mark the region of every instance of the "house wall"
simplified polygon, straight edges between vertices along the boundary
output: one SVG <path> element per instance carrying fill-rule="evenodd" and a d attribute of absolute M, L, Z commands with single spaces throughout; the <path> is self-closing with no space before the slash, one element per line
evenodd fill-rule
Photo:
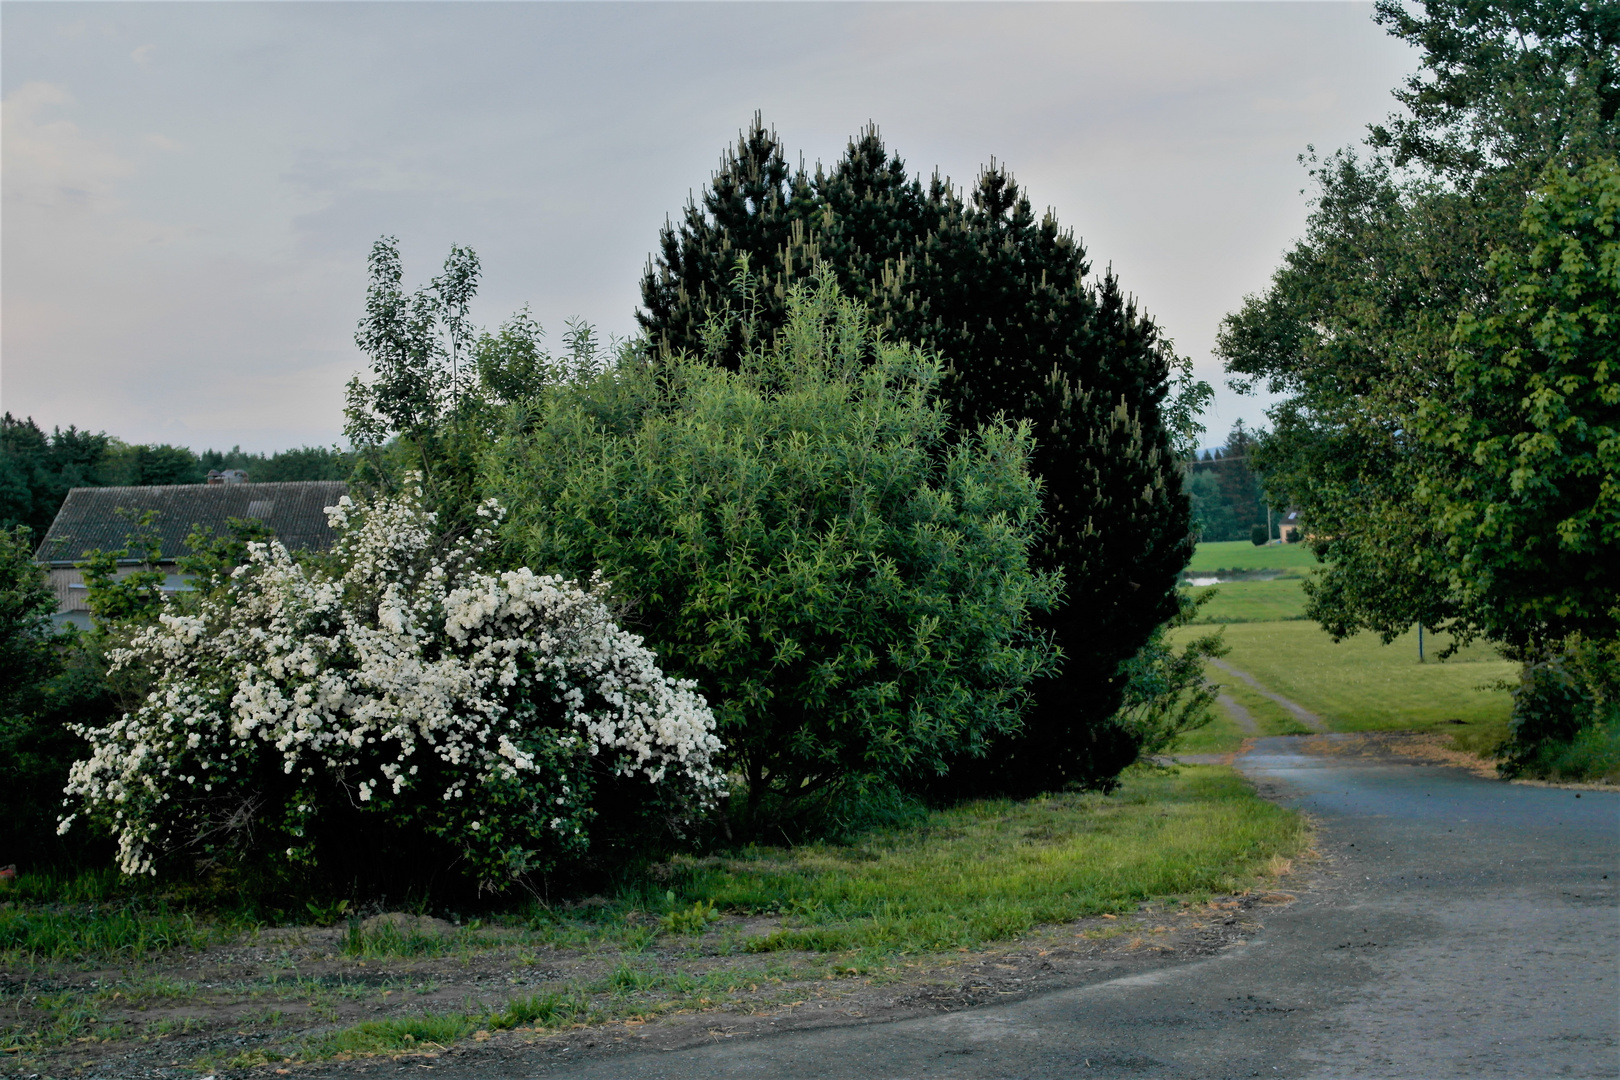
<path fill-rule="evenodd" d="M 48 572 L 48 582 L 56 597 L 57 611 L 53 618 L 53 624 L 59 627 L 70 623 L 86 631 L 92 626 L 88 598 L 88 589 L 84 583 L 83 572 L 71 567 L 51 567 Z M 157 568 L 166 575 L 161 591 L 171 594 L 192 589 L 188 577 L 177 572 L 174 563 L 160 563 Z M 124 577 L 141 569 L 141 566 L 118 566 L 115 577 Z"/>

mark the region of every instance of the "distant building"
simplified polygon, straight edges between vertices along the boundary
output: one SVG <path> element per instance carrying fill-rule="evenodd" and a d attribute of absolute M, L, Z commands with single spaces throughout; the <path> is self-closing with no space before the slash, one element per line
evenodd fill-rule
<path fill-rule="evenodd" d="M 1303 524 L 1301 513 L 1298 509 L 1290 509 L 1284 513 L 1279 523 L 1278 529 L 1279 539 L 1284 543 L 1296 542 L 1304 539 Z"/>
<path fill-rule="evenodd" d="M 224 470 L 209 470 L 206 477 L 206 484 L 211 485 L 244 484 L 248 482 L 248 474 L 244 470 L 236 469 L 228 469 Z"/>
<path fill-rule="evenodd" d="M 155 510 L 154 528 L 160 541 L 158 569 L 166 573 L 164 591 L 182 591 L 188 587 L 175 563 L 190 551 L 184 541 L 199 525 L 223 536 L 230 518 L 250 518 L 262 521 L 289 550 L 325 551 L 335 538 L 323 512 L 348 492 L 343 481 L 309 481 L 253 484 L 231 479 L 215 480 L 212 473 L 208 484 L 83 488 L 72 488 L 35 554 L 36 561 L 46 566 L 58 602 L 57 624 L 70 622 L 88 629 L 91 622 L 82 572 L 73 568 L 92 550 L 115 551 L 123 548 L 135 524 L 117 510 L 135 515 Z M 119 575 L 139 569 L 140 559 L 120 560 Z"/>

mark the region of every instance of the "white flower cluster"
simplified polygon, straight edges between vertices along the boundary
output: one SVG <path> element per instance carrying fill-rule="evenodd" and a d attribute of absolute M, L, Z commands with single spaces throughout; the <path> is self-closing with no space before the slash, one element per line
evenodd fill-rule
<path fill-rule="evenodd" d="M 595 578 L 589 587 L 522 569 L 496 575 L 475 568 L 492 539 L 489 527 L 440 552 L 435 517 L 421 508 L 419 490 L 357 506 L 346 496 L 326 513 L 339 538 L 330 557 L 296 562 L 279 542 L 256 543 L 226 589 L 203 600 L 191 614 L 170 611 L 114 653 L 114 668 L 144 668 L 155 686 L 139 709 L 103 728 L 81 730 L 93 752 L 73 767 L 67 791 L 117 834 L 124 873 L 153 873 L 156 852 L 184 838 L 183 809 L 273 763 L 292 787 L 337 783 L 356 807 L 383 801 L 463 800 L 463 843 L 514 833 L 478 809 L 480 785 L 517 784 L 530 817 L 542 806 L 547 829 L 578 832 L 580 793 L 542 761 L 549 749 L 594 756 L 611 770 L 655 783 L 680 781 L 706 802 L 721 788 L 713 714 L 692 684 L 666 677 L 640 638 L 618 627 L 604 603 L 606 584 Z M 492 525 L 502 512 L 492 501 L 478 512 Z M 313 807 L 290 797 L 292 820 Z"/>

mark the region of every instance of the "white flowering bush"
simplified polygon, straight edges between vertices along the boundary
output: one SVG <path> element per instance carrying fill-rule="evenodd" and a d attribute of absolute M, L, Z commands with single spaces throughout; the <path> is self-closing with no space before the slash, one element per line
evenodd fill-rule
<path fill-rule="evenodd" d="M 187 850 L 219 860 L 267 860 L 312 865 L 336 852 L 364 852 L 369 834 L 449 847 L 462 868 L 492 887 L 581 851 L 589 841 L 593 790 L 692 809 L 712 800 L 720 789 L 714 717 L 691 683 L 667 678 L 640 638 L 619 628 L 605 604 L 605 582 L 578 583 L 521 569 L 495 574 L 478 569 L 502 512 L 492 501 L 478 511 L 485 526 L 453 544 L 444 541 L 413 487 L 404 495 L 357 505 L 346 497 L 326 512 L 339 537 L 330 555 L 299 561 L 277 542 L 249 544 L 247 561 L 189 608 L 170 607 L 113 653 L 114 669 L 145 673 L 150 689 L 140 707 L 105 727 L 80 729 L 92 752 L 73 766 L 67 794 L 116 835 L 123 872 L 154 875 L 164 853 Z"/>

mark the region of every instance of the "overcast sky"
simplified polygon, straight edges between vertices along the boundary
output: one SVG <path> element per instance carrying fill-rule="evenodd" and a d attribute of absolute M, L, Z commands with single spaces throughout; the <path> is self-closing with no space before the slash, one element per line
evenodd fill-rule
<path fill-rule="evenodd" d="M 1220 318 L 1261 287 L 1309 212 L 1300 152 L 1351 144 L 1394 107 L 1388 91 L 1416 66 L 1416 55 L 1372 23 L 1370 3 L 815 4 L 445 3 L 5 3 L 3 7 L 0 395 L 4 409 L 50 425 L 103 429 L 129 441 L 267 450 L 340 439 L 342 386 L 365 362 L 351 341 L 363 305 L 367 250 L 381 233 L 400 237 L 410 286 L 435 274 L 452 242 L 473 246 L 485 267 L 475 318 L 492 327 L 525 302 L 554 333 L 576 314 L 614 335 L 632 333 L 640 273 L 663 220 L 706 182 L 723 148 L 758 108 L 792 151 L 830 163 L 869 119 L 915 171 L 969 181 L 993 155 L 1085 242 L 1097 270 L 1109 264 L 1211 382 L 1223 381 L 1209 353 Z M 1213 445 L 1236 418 L 1263 422 L 1262 403 L 1223 389 L 1208 421 Z"/>

